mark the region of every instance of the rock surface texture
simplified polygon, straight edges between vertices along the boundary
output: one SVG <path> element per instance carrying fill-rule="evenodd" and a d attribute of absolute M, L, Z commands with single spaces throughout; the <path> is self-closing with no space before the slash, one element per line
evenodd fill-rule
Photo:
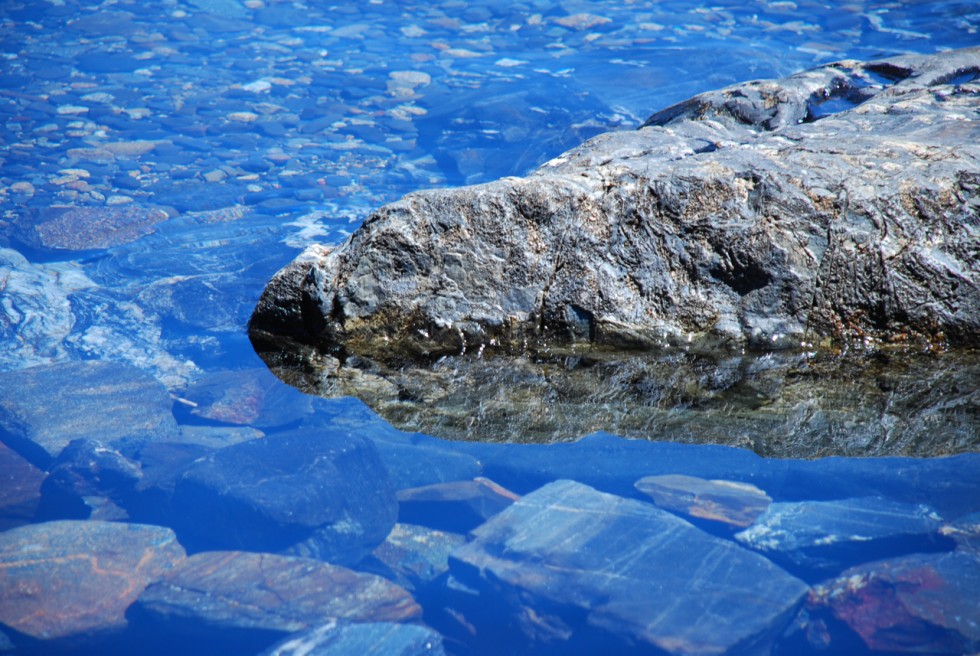
<path fill-rule="evenodd" d="M 980 334 L 980 197 L 979 47 L 927 56 L 903 56 L 867 63 L 842 61 L 776 81 L 748 82 L 701 95 L 651 116 L 639 131 L 603 134 L 549 162 L 530 175 L 470 187 L 414 193 L 377 211 L 346 243 L 332 251 L 315 246 L 273 278 L 250 321 L 253 342 L 290 337 L 325 349 L 383 359 L 425 357 L 483 349 L 576 343 L 645 348 L 694 341 L 764 348 L 824 343 L 907 342 L 976 345 Z"/>
<path fill-rule="evenodd" d="M 511 605 L 508 613 L 523 639 L 571 649 L 589 644 L 588 630 L 599 631 L 599 645 L 636 646 L 671 655 L 765 653 L 788 621 L 808 587 L 765 559 L 705 533 L 685 521 L 646 503 L 602 493 L 574 481 L 556 481 L 524 497 L 472 532 L 474 540 L 452 552 L 450 570 L 456 578 L 487 597 Z M 488 640 L 494 630 L 486 626 Z"/>

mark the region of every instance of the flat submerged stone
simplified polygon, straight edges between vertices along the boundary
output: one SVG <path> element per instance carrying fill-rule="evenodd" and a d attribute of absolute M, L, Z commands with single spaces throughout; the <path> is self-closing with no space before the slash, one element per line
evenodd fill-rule
<path fill-rule="evenodd" d="M 911 504 L 878 497 L 866 497 L 827 501 L 775 502 L 749 527 L 734 536 L 737 541 L 787 565 L 811 570 L 836 573 L 848 566 L 868 560 L 906 553 L 936 550 L 941 544 L 939 533 L 943 522 L 934 509 L 924 504 Z"/>
<path fill-rule="evenodd" d="M 30 245 L 47 249 L 76 251 L 108 248 L 132 242 L 155 231 L 155 225 L 170 218 L 163 210 L 145 208 L 134 205 L 100 207 L 74 207 L 45 209 L 20 221 L 21 229 L 19 235 Z"/>
<path fill-rule="evenodd" d="M 375 575 L 359 573 L 320 561 L 269 554 L 228 551 L 224 552 L 205 552 L 193 555 L 143 592 L 134 611 L 135 621 L 165 640 L 168 635 L 178 644 L 189 639 L 208 639 L 220 645 L 223 640 L 234 645 L 253 636 L 253 645 L 264 640 L 267 645 L 289 634 L 323 625 L 337 618 L 358 622 L 394 622 L 415 621 L 421 618 L 421 608 L 405 590 Z"/>
<path fill-rule="evenodd" d="M 150 375 L 133 366 L 106 361 L 78 361 L 43 365 L 5 373 L 0 378 L 0 438 L 34 464 L 46 469 L 68 444 L 75 439 L 91 438 L 121 449 L 134 448 L 151 441 L 176 440 L 178 436 L 177 424 L 172 413 L 172 402 L 166 388 Z"/>
<path fill-rule="evenodd" d="M 0 534 L 0 623 L 37 640 L 69 640 L 120 631 L 126 627 L 125 613 L 147 585 L 181 562 L 186 555 L 171 529 L 157 526 L 90 521 L 57 521 L 19 527 Z"/>
<path fill-rule="evenodd" d="M 767 509 L 772 499 L 756 486 L 750 484 L 723 480 L 706 480 L 695 477 L 675 474 L 645 477 L 636 482 L 635 487 L 640 491 L 650 496 L 659 507 L 695 518 L 743 528 L 750 525 Z"/>
<path fill-rule="evenodd" d="M 491 606 L 503 604 L 523 629 L 523 639 L 564 645 L 570 650 L 581 650 L 589 630 L 599 630 L 606 636 L 601 644 L 643 644 L 670 654 L 730 654 L 766 650 L 784 628 L 807 592 L 807 586 L 764 558 L 729 542 L 706 534 L 685 521 L 650 504 L 602 493 L 574 481 L 558 481 L 525 496 L 473 532 L 473 541 L 453 551 L 450 561 L 452 575 L 479 592 L 481 603 Z M 478 626 L 479 620 L 466 618 Z"/>
<path fill-rule="evenodd" d="M 442 639 L 439 634 L 423 626 L 387 623 L 369 623 L 357 624 L 333 622 L 286 639 L 264 652 L 261 656 L 390 656 L 443 656 Z"/>
<path fill-rule="evenodd" d="M 980 650 L 980 560 L 975 553 L 954 552 L 942 554 L 917 554 L 859 565 L 845 571 L 838 577 L 814 587 L 808 596 L 807 606 L 813 611 L 828 611 L 858 634 L 870 650 L 892 653 L 971 654 Z"/>
<path fill-rule="evenodd" d="M 180 534 L 199 548 L 279 552 L 343 563 L 355 563 L 384 539 L 397 519 L 397 503 L 389 478 L 373 443 L 357 435 L 341 431 L 310 428 L 272 435 L 220 449 L 190 464 L 175 484 L 172 521 Z"/>

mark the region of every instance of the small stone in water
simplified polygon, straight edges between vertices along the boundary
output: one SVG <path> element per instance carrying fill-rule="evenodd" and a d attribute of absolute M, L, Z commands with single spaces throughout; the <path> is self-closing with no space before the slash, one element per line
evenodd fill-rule
<path fill-rule="evenodd" d="M 227 115 L 228 120 L 245 123 L 250 123 L 255 121 L 258 119 L 258 115 L 252 112 L 246 112 L 232 112 Z"/>
<path fill-rule="evenodd" d="M 89 111 L 89 108 L 81 106 L 67 105 L 62 105 L 57 108 L 57 113 L 60 115 L 76 115 L 86 113 Z"/>
<path fill-rule="evenodd" d="M 241 86 L 243 90 L 255 93 L 259 93 L 267 91 L 271 89 L 273 85 L 269 82 L 264 80 L 258 80 Z"/>

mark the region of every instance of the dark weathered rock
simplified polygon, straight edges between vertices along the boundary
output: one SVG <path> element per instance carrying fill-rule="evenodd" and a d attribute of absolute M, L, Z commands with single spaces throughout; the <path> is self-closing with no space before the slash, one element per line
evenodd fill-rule
<path fill-rule="evenodd" d="M 177 425 L 172 413 L 172 402 L 165 388 L 151 376 L 134 367 L 106 361 L 81 361 L 39 366 L 3 374 L 0 378 L 0 432 L 5 442 L 34 464 L 45 470 L 72 440 L 87 438 L 98 440 L 114 448 L 130 451 L 147 442 L 178 438 Z"/>
<path fill-rule="evenodd" d="M 848 625 L 872 650 L 891 653 L 972 654 L 980 649 L 980 561 L 975 554 L 956 553 L 917 555 L 868 563 L 845 571 L 839 577 L 814 587 L 806 603 L 812 613 L 828 612 Z M 831 652 L 835 645 L 831 635 Z"/>
<path fill-rule="evenodd" d="M 355 435 L 339 431 L 303 429 L 229 446 L 192 463 L 177 481 L 172 502 L 175 528 L 198 548 L 280 552 L 346 564 L 358 561 L 385 538 L 397 518 L 397 503 L 386 471 L 372 442 Z"/>
<path fill-rule="evenodd" d="M 412 524 L 397 523 L 384 542 L 373 550 L 370 557 L 359 563 L 358 569 L 376 573 L 396 582 L 410 591 L 414 591 L 425 587 L 448 570 L 448 558 L 451 551 L 465 542 L 465 538 L 460 534 L 442 531 Z"/>
<path fill-rule="evenodd" d="M 399 504 L 399 521 L 418 524 L 433 528 L 462 533 L 475 528 L 517 500 L 519 496 L 488 479 L 482 477 L 473 480 L 442 483 L 402 490 L 396 494 Z"/>
<path fill-rule="evenodd" d="M 71 641 L 90 636 L 121 631 L 126 625 L 125 612 L 147 585 L 184 559 L 184 552 L 171 529 L 156 526 L 90 521 L 58 521 L 24 526 L 0 533 L 0 623 L 34 639 Z"/>
<path fill-rule="evenodd" d="M 938 533 L 943 521 L 934 509 L 923 504 L 911 504 L 878 497 L 866 497 L 829 501 L 775 502 L 749 527 L 734 536 L 739 542 L 793 568 L 833 574 L 853 565 L 870 560 L 922 551 L 933 551 L 946 545 Z"/>
<path fill-rule="evenodd" d="M 870 63 L 839 62 L 777 81 L 744 83 L 698 97 L 653 115 L 640 131 L 603 134 L 549 162 L 530 175 L 471 187 L 415 193 L 376 212 L 345 244 L 329 253 L 318 246 L 281 272 L 267 289 L 251 320 L 252 336 L 260 343 L 268 333 L 384 359 L 439 355 L 504 347 L 522 349 L 525 341 L 652 347 L 698 340 L 771 348 L 822 342 L 918 341 L 975 345 L 980 333 L 980 269 L 975 244 L 980 176 L 980 129 L 973 120 L 976 93 L 951 81 L 965 70 L 980 70 L 980 48 L 923 56 L 903 56 Z M 826 100 L 846 100 L 851 107 L 837 113 L 824 112 Z"/>
<path fill-rule="evenodd" d="M 603 646 L 639 644 L 671 654 L 718 654 L 764 652 L 787 624 L 808 587 L 767 560 L 725 540 L 708 535 L 687 522 L 648 503 L 608 495 L 571 481 L 558 481 L 527 495 L 474 531 L 474 540 L 454 551 L 449 561 L 454 577 L 479 591 L 481 601 L 488 609 L 504 605 L 508 619 L 527 641 L 556 644 L 570 652 L 588 653 L 590 635 L 600 633 Z M 466 616 L 478 628 L 480 641 L 492 641 L 497 627 L 486 626 L 478 617 Z"/>
<path fill-rule="evenodd" d="M 32 465 L 0 441 L 0 531 L 30 522 L 34 516 L 40 499 L 40 487 L 45 477 L 44 473 Z"/>
<path fill-rule="evenodd" d="M 143 592 L 131 614 L 142 628 L 178 645 L 191 641 L 200 648 L 200 639 L 213 646 L 247 644 L 254 650 L 273 643 L 288 634 L 316 627 L 337 618 L 360 622 L 401 622 L 421 619 L 421 608 L 405 590 L 377 576 L 359 573 L 316 560 L 256 553 L 230 551 L 199 553 L 189 558 Z"/>
<path fill-rule="evenodd" d="M 980 223 L 980 130 L 972 120 L 977 94 L 955 76 L 980 69 L 980 48 L 925 56 L 905 56 L 872 63 L 840 62 L 774 82 L 749 82 L 710 93 L 656 114 L 640 131 L 605 134 L 555 159 L 530 175 L 472 187 L 419 192 L 378 210 L 346 243 L 331 251 L 315 245 L 273 278 L 249 322 L 253 343 L 280 378 L 316 394 L 359 396 L 397 427 L 458 439 L 554 441 L 602 430 L 638 437 L 748 445 L 765 455 L 936 455 L 977 449 L 980 398 L 971 382 L 980 371 L 976 353 L 938 358 L 902 355 L 886 366 L 873 358 L 890 345 L 939 347 L 980 344 L 980 256 L 973 246 Z M 778 359 L 762 363 L 741 349 L 785 349 Z M 860 353 L 837 361 L 840 346 Z"/>
<path fill-rule="evenodd" d="M 745 483 L 723 480 L 707 480 L 690 476 L 674 474 L 675 475 L 648 476 L 636 482 L 635 487 L 640 491 L 650 496 L 659 507 L 695 518 L 725 524 L 732 527 L 746 527 L 752 524 L 768 507 L 772 499 L 756 486 Z"/>
<path fill-rule="evenodd" d="M 317 628 L 285 639 L 265 652 L 260 656 L 395 656 L 444 656 L 441 635 L 429 629 L 418 625 L 385 623 L 380 622 L 357 624 L 333 621 Z"/>
<path fill-rule="evenodd" d="M 111 521 L 130 518 L 125 509 L 132 500 L 136 486 L 143 476 L 140 465 L 99 440 L 91 439 L 73 440 L 55 460 L 47 477 L 41 487 L 42 496 L 37 515 L 45 519 L 95 519 Z"/>

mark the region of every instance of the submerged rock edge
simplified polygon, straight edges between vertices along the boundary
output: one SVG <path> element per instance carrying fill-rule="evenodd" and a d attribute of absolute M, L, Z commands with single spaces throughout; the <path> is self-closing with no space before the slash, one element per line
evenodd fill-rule
<path fill-rule="evenodd" d="M 417 192 L 379 209 L 336 250 L 315 245 L 278 273 L 266 288 L 249 322 L 250 335 L 259 352 L 277 350 L 290 340 L 329 352 L 409 360 L 487 348 L 504 350 L 584 344 L 617 348 L 652 348 L 691 343 L 769 349 L 856 342 L 976 346 L 980 328 L 980 198 L 980 128 L 973 118 L 980 103 L 980 47 L 923 56 L 903 56 L 867 63 L 837 62 L 778 81 L 750 82 L 703 94 L 652 116 L 639 131 L 603 134 L 553 160 L 527 176 L 456 189 Z M 828 99 L 851 107 L 837 113 L 818 115 Z"/>

